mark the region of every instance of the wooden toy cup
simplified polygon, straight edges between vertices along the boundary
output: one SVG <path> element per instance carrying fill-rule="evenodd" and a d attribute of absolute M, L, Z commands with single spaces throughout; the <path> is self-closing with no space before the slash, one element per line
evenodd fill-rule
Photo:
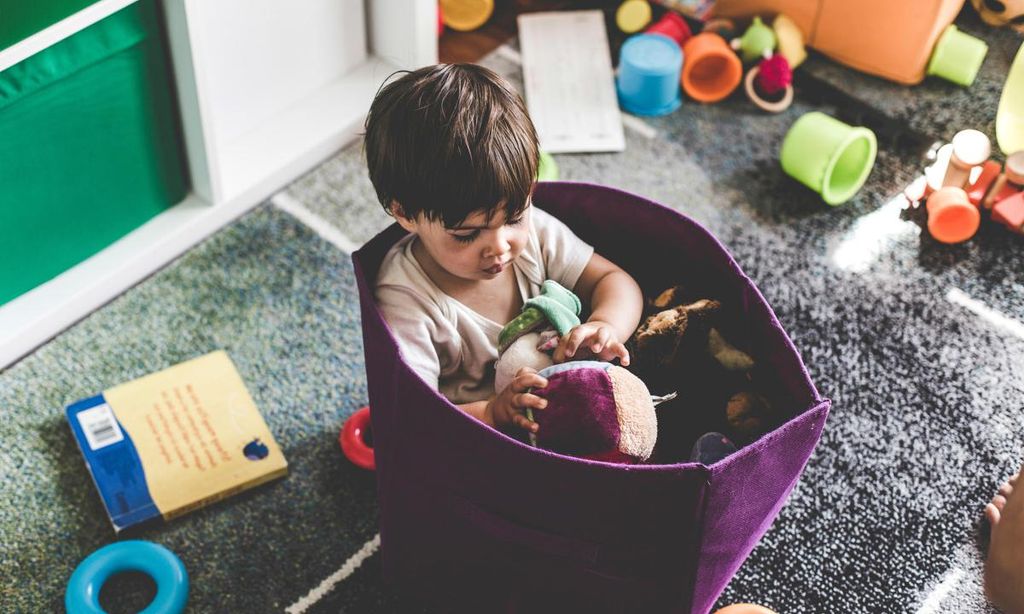
<path fill-rule="evenodd" d="M 739 58 L 724 39 L 718 34 L 707 32 L 691 37 L 683 46 L 684 60 L 681 77 L 681 84 L 687 95 L 700 102 L 709 103 L 720 101 L 732 93 L 741 82 L 743 75 L 742 64 Z"/>

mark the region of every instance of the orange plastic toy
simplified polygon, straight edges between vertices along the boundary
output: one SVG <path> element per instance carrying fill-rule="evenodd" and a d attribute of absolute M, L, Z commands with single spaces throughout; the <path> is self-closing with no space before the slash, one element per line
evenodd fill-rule
<path fill-rule="evenodd" d="M 969 201 L 967 194 L 962 188 L 947 186 L 933 192 L 926 201 L 926 208 L 928 216 L 927 228 L 932 236 L 938 241 L 951 244 L 965 241 L 971 238 L 976 232 L 980 224 L 980 213 L 978 208 Z"/>
<path fill-rule="evenodd" d="M 695 100 L 705 103 L 717 102 L 725 98 L 734 91 L 743 78 L 743 68 L 740 59 L 725 40 L 716 33 L 704 32 L 689 39 L 683 46 L 684 59 L 681 76 L 681 85 L 686 94 Z"/>
<path fill-rule="evenodd" d="M 838 62 L 867 73 L 905 84 L 916 84 L 924 79 L 927 66 L 937 42 L 963 6 L 965 0 L 927 0 L 905 1 L 881 0 L 717 0 L 713 16 L 738 19 L 772 16 L 782 13 L 791 18 L 803 33 L 807 44 Z"/>

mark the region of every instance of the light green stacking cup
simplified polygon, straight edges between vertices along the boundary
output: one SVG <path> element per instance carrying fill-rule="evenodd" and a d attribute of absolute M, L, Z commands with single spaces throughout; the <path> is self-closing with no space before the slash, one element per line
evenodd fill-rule
<path fill-rule="evenodd" d="M 865 127 L 852 127 L 821 112 L 809 112 L 799 118 L 792 126 L 784 139 L 781 149 L 781 166 L 786 173 L 821 195 L 824 201 L 830 205 L 838 205 L 850 199 L 861 188 L 873 167 L 877 150 L 877 142 L 874 133 Z"/>
<path fill-rule="evenodd" d="M 940 37 L 936 44 L 926 69 L 926 74 L 938 76 L 957 84 L 964 86 L 970 86 L 974 81 L 988 51 L 988 46 L 984 41 L 958 30 L 956 26 L 951 24 L 946 29 Z"/>

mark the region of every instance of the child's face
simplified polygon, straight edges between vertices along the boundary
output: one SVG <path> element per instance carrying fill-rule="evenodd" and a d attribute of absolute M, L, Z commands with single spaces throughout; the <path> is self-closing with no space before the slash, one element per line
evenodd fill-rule
<path fill-rule="evenodd" d="M 400 224 L 409 231 L 417 234 L 429 256 L 448 273 L 463 280 L 484 281 L 496 278 L 521 254 L 528 241 L 530 224 L 530 204 L 519 218 L 507 220 L 504 207 L 495 210 L 488 221 L 488 215 L 482 211 L 474 212 L 457 227 L 447 228 L 439 221 L 430 221 L 421 216 L 414 220 L 396 216 Z"/>

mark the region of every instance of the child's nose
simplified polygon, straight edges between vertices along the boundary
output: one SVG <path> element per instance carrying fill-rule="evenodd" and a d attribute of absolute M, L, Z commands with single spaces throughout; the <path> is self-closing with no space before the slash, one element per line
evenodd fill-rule
<path fill-rule="evenodd" d="M 491 236 L 491 240 L 487 246 L 487 251 L 485 255 L 489 257 L 501 255 L 511 250 L 511 245 L 509 239 L 509 232 L 504 226 L 493 232 Z"/>

